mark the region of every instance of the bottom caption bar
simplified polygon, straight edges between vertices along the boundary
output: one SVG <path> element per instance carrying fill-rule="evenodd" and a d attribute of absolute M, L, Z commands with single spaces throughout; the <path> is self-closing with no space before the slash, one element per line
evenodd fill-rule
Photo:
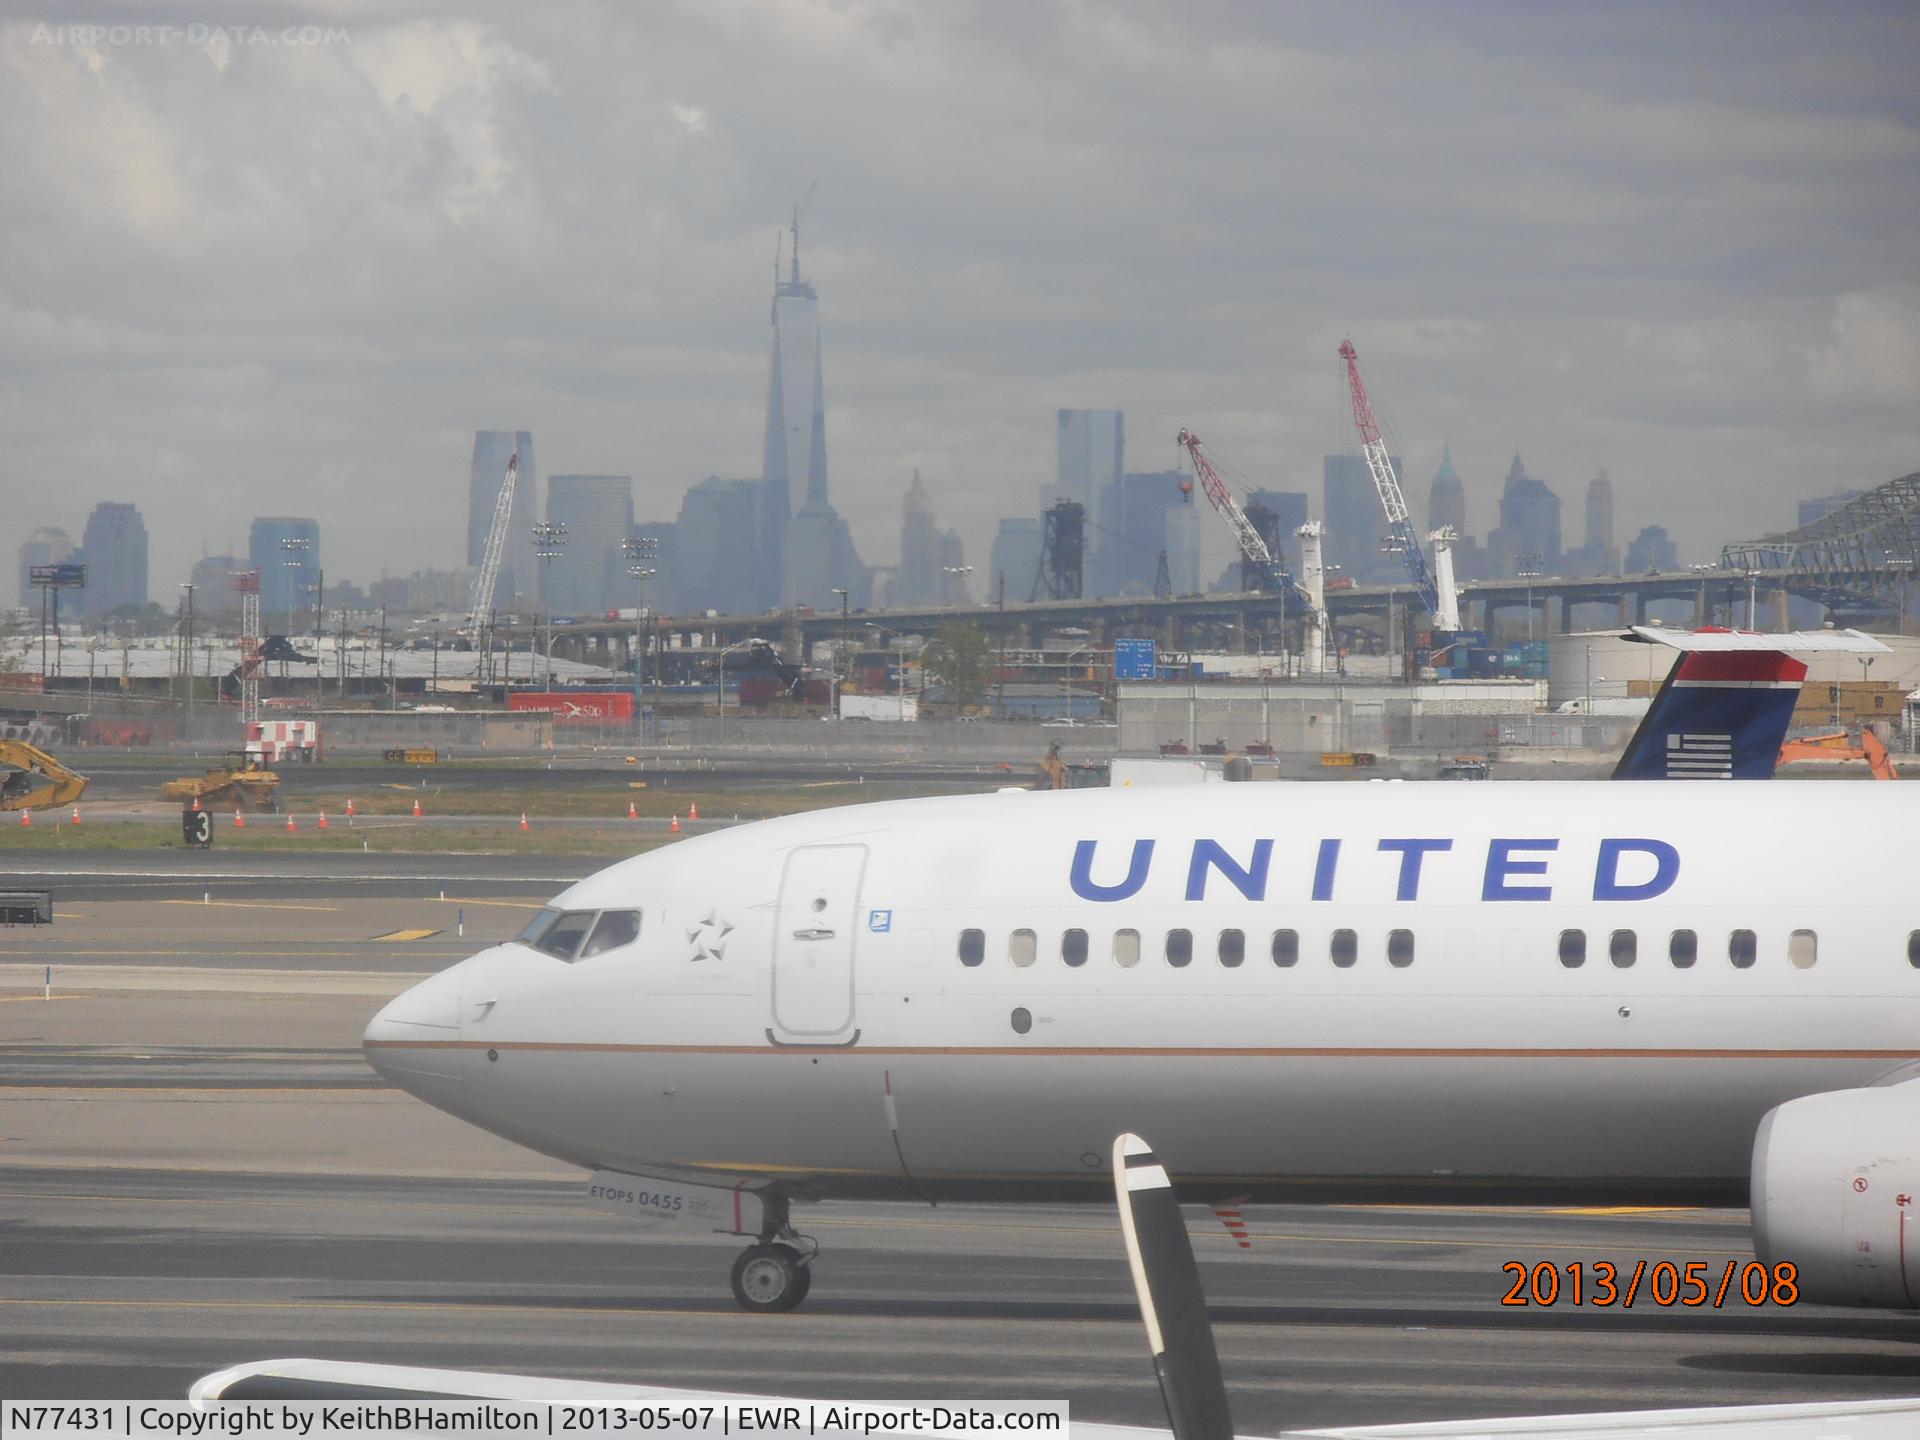
<path fill-rule="evenodd" d="M 792 1437 L 969 1436 L 987 1434 L 1066 1436 L 1070 1409 L 1065 1402 L 908 1401 L 889 1404 L 791 1400 L 702 1399 L 697 1403 L 680 1402 L 580 1405 L 392 1398 L 330 1401 L 220 1401 L 204 1409 L 179 1401 L 0 1401 L 0 1440 L 104 1440 L 243 1440 L 260 1435 L 282 1440 L 451 1434 L 473 1437 L 554 1437 L 563 1440 L 646 1435 Z"/>

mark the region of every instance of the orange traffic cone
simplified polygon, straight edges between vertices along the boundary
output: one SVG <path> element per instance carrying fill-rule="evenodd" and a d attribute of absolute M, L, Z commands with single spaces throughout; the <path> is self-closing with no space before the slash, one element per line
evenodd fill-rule
<path fill-rule="evenodd" d="M 192 798 L 191 808 L 193 812 L 197 813 L 202 809 L 199 796 L 195 794 Z"/>
<path fill-rule="evenodd" d="M 416 798 L 412 808 L 412 815 L 416 818 L 422 817 L 423 812 L 421 802 Z"/>
<path fill-rule="evenodd" d="M 70 824 L 78 826 L 81 822 L 80 813 L 76 805 L 72 810 Z"/>
<path fill-rule="evenodd" d="M 527 815 L 524 811 L 520 818 L 519 826 L 520 830 L 524 832 L 530 829 Z"/>
<path fill-rule="evenodd" d="M 245 828 L 244 812 L 241 809 L 235 808 L 233 824 L 235 828 Z"/>
<path fill-rule="evenodd" d="M 289 812 L 286 824 L 286 829 L 291 832 L 297 829 L 296 821 L 293 813 Z"/>
<path fill-rule="evenodd" d="M 349 798 L 346 807 L 346 814 L 349 819 L 353 819 L 356 813 L 353 799 Z"/>
<path fill-rule="evenodd" d="M 627 819 L 637 819 L 637 810 L 635 802 L 630 800 Z"/>
<path fill-rule="evenodd" d="M 689 821 L 694 821 L 699 819 L 699 814 L 697 806 L 697 802 L 690 802 L 689 813 L 688 817 Z"/>
<path fill-rule="evenodd" d="M 317 829 L 324 831 L 329 828 L 329 823 L 325 812 L 323 811 L 318 814 Z"/>
<path fill-rule="evenodd" d="M 28 810 L 23 810 L 21 814 L 21 826 L 30 828 L 32 824 L 32 812 Z"/>
<path fill-rule="evenodd" d="M 681 827 L 677 814 L 671 817 L 669 829 L 671 833 L 680 833 Z"/>

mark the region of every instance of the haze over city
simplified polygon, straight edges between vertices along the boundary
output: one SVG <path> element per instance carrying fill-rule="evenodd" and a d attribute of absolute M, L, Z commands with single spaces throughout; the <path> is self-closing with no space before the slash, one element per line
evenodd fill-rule
<path fill-rule="evenodd" d="M 1472 531 L 1485 534 L 1514 453 L 1560 494 L 1573 548 L 1582 488 L 1602 469 L 1612 480 L 1621 546 L 1644 524 L 1665 524 L 1688 561 L 1794 520 L 1798 499 L 1874 486 L 1915 468 L 1920 386 L 1920 127 L 1909 85 L 1920 25 L 1909 6 L 1427 6 L 713 4 L 621 10 L 592 6 L 48 7 L 7 24 L 0 122 L 9 459 L 0 482 L 12 529 L 81 525 L 100 499 L 137 504 L 151 535 L 151 593 L 164 603 L 203 552 L 244 554 L 253 516 L 314 515 L 326 531 L 329 573 L 354 580 L 466 563 L 468 471 L 476 429 L 525 429 L 538 437 L 541 474 L 629 474 L 639 516 L 671 518 L 692 483 L 761 474 L 776 234 L 805 196 L 803 269 L 818 291 L 832 500 L 868 564 L 893 564 L 912 473 L 982 567 L 998 517 L 1031 514 L 1055 473 L 1057 409 L 1123 410 L 1129 471 L 1173 469 L 1175 430 L 1191 425 L 1253 485 L 1320 496 L 1322 457 L 1357 449 L 1336 345 L 1354 336 L 1412 490 L 1422 495 L 1450 443 Z M 1206 580 L 1228 560 L 1230 537 L 1208 526 Z"/>

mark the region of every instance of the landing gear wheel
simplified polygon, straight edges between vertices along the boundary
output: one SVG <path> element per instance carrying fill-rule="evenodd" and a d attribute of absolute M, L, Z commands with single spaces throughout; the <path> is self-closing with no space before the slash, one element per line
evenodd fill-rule
<path fill-rule="evenodd" d="M 807 1296 L 811 1281 L 811 1267 L 803 1263 L 797 1249 L 783 1243 L 758 1243 L 748 1247 L 736 1258 L 731 1271 L 731 1287 L 736 1301 L 743 1309 L 758 1313 L 780 1313 L 795 1309 Z"/>

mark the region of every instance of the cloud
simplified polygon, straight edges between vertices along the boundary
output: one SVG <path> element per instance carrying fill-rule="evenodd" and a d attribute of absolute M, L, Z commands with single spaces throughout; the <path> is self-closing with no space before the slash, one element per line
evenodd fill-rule
<path fill-rule="evenodd" d="M 998 516 L 1026 512 L 1053 464 L 1053 410 L 1063 404 L 1125 408 L 1136 466 L 1170 466 L 1174 431 L 1190 424 L 1251 477 L 1318 495 L 1320 455 L 1353 443 L 1335 346 L 1353 335 L 1420 491 L 1449 438 L 1481 531 L 1514 448 L 1578 510 L 1578 485 L 1603 466 L 1615 477 L 1621 532 L 1666 522 L 1695 557 L 1717 550 L 1732 516 L 1762 530 L 1788 522 L 1798 495 L 1879 482 L 1920 466 L 1914 404 L 1920 133 L 1904 86 L 1920 23 L 1903 8 L 1769 7 L 1753 25 L 1671 7 L 1385 6 L 908 5 L 720 0 L 644 7 L 319 5 L 299 15 L 348 33 L 326 45 L 35 45 L 25 23 L 0 30 L 0 166 L 10 217 L 0 236 L 0 409 L 12 450 L 0 496 L 18 523 L 79 526 L 94 499 L 135 499 L 154 533 L 156 590 L 259 513 L 317 513 L 332 567 L 355 578 L 460 558 L 472 429 L 534 428 L 543 469 L 633 473 L 643 513 L 669 518 L 685 485 L 707 474 L 751 475 L 759 465 L 769 273 L 778 227 L 817 178 L 802 254 L 822 297 L 833 492 L 870 560 L 893 559 L 906 477 L 922 466 L 943 523 L 959 523 L 978 565 Z"/>

